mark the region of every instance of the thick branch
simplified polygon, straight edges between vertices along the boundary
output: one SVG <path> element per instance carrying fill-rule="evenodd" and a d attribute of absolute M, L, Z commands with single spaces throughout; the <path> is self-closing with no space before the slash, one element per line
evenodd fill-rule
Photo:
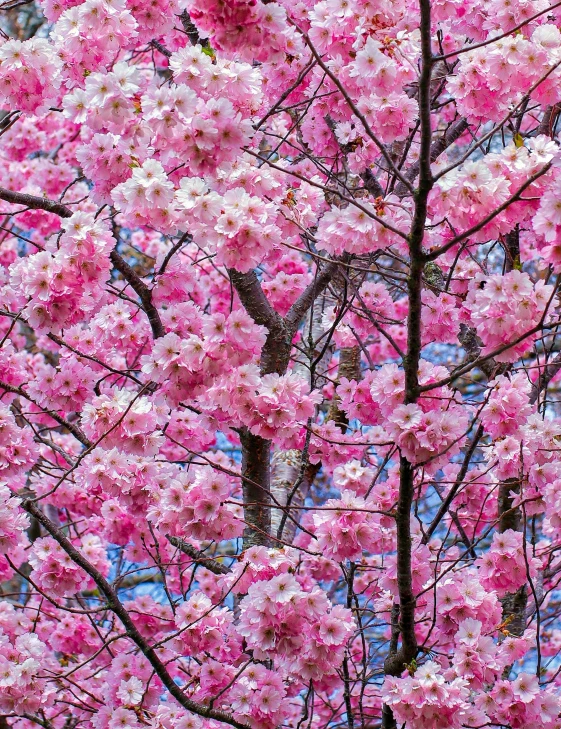
<path fill-rule="evenodd" d="M 278 508 L 274 509 L 271 518 L 271 534 L 289 544 L 293 542 L 300 518 L 303 512 L 299 510 L 303 507 L 311 486 L 321 466 L 320 463 L 308 464 L 307 449 L 304 445 L 304 449 L 278 450 L 273 454 L 271 470 L 271 493 L 274 501 L 285 508 L 284 512 Z M 323 315 L 326 309 L 335 304 L 336 299 L 331 290 L 327 287 L 313 302 L 309 310 L 303 329 L 302 345 L 308 344 L 305 350 L 296 354 L 292 372 L 312 382 L 318 387 L 325 382 L 325 373 L 332 355 L 332 348 L 324 343 Z M 296 507 L 297 512 L 293 518 L 290 513 L 291 507 Z"/>
<path fill-rule="evenodd" d="M 271 525 L 270 492 L 270 460 L 271 442 L 259 436 L 253 434 L 245 427 L 241 432 L 240 436 L 242 447 L 242 473 L 245 526 L 243 544 L 244 550 L 255 545 L 268 545 Z"/>
<path fill-rule="evenodd" d="M 522 515 L 519 507 L 514 507 L 513 503 L 516 495 L 520 494 L 520 481 L 516 478 L 510 478 L 500 483 L 498 495 L 498 517 L 499 521 L 498 528 L 499 533 L 509 530 L 522 531 Z"/>
<path fill-rule="evenodd" d="M 337 264 L 333 262 L 324 267 L 291 308 L 284 320 L 271 305 L 264 293 L 255 271 L 241 273 L 234 269 L 229 269 L 230 279 L 237 292 L 241 302 L 247 312 L 258 325 L 265 326 L 269 332 L 261 353 L 261 371 L 263 375 L 273 373 L 283 375 L 288 367 L 292 345 L 292 339 L 305 315 L 315 301 L 316 297 L 324 291 L 336 270 Z M 242 473 L 244 500 L 244 513 L 246 525 L 244 533 L 244 549 L 255 544 L 268 545 L 271 527 L 270 493 L 271 483 L 270 464 L 271 442 L 244 429 L 241 434 L 242 454 Z"/>
<path fill-rule="evenodd" d="M 180 538 L 169 535 L 166 535 L 167 540 L 174 546 L 182 552 L 192 558 L 196 562 L 215 574 L 220 575 L 228 574 L 232 570 L 228 566 L 221 563 L 217 560 L 208 556 L 202 551 L 197 549 Z"/>
<path fill-rule="evenodd" d="M 37 196 L 21 193 L 14 192 L 0 187 L 0 199 L 10 203 L 22 205 L 29 209 L 41 209 L 63 218 L 69 218 L 73 214 L 70 208 L 58 202 Z"/>
<path fill-rule="evenodd" d="M 555 125 L 555 121 L 561 110 L 561 104 L 558 103 L 547 107 L 544 113 L 541 121 L 536 131 L 536 135 L 545 135 L 552 136 L 553 128 Z"/>
<path fill-rule="evenodd" d="M 336 384 L 339 384 L 342 378 L 359 382 L 361 378 L 361 353 L 359 345 L 352 347 L 342 348 L 340 352 L 338 372 Z M 339 407 L 340 399 L 335 392 L 328 412 L 327 420 L 333 420 L 340 427 L 342 432 L 345 433 L 348 426 L 348 416 Z"/>
<path fill-rule="evenodd" d="M 508 619 L 508 632 L 517 636 L 522 636 L 526 628 L 526 613 L 528 598 L 527 584 L 523 584 L 515 593 L 510 593 L 501 598 L 503 620 Z M 511 666 L 508 666 L 505 670 L 506 676 L 510 672 Z"/>
<path fill-rule="evenodd" d="M 449 509 L 454 499 L 466 476 L 471 460 L 479 442 L 484 432 L 483 426 L 480 425 L 475 434 L 465 453 L 463 462 L 454 484 L 447 495 L 442 502 L 434 518 L 426 531 L 422 541 L 424 544 L 428 543 L 434 532 Z"/>
<path fill-rule="evenodd" d="M 412 542 L 410 523 L 414 491 L 414 467 L 401 455 L 400 460 L 400 489 L 396 513 L 397 557 L 397 583 L 399 596 L 400 612 L 399 627 L 401 635 L 401 648 L 395 652 L 391 650 L 384 663 L 384 672 L 389 675 L 399 676 L 405 668 L 417 655 L 417 642 L 415 632 L 415 597 L 412 586 L 412 566 L 411 562 Z"/>
<path fill-rule="evenodd" d="M 247 312 L 258 325 L 266 326 L 269 329 L 282 328 L 283 323 L 282 318 L 271 305 L 262 289 L 261 285 L 255 271 L 252 270 L 246 273 L 241 273 L 233 268 L 228 270 L 230 279 L 238 294 L 240 300 Z"/>
<path fill-rule="evenodd" d="M 262 288 L 255 271 L 241 273 L 233 269 L 229 269 L 230 279 L 237 292 L 241 302 L 248 313 L 257 324 L 264 326 L 268 329 L 269 333 L 262 352 L 261 367 L 262 374 L 267 374 L 273 372 L 284 374 L 289 362 L 292 340 L 302 320 L 318 295 L 322 293 L 328 285 L 337 269 L 337 262 L 333 261 L 324 267 L 292 306 L 284 319 L 276 311 L 269 302 Z"/>
<path fill-rule="evenodd" d="M 405 389 L 404 404 L 415 403 L 419 393 L 418 371 L 421 349 L 422 279 L 424 266 L 423 243 L 427 214 L 427 199 L 433 184 L 430 161 L 432 135 L 431 124 L 431 80 L 433 63 L 431 44 L 431 23 L 430 0 L 420 0 L 421 20 L 420 26 L 422 59 L 419 84 L 420 145 L 419 186 L 414 193 L 415 207 L 409 238 L 410 271 L 407 281 L 409 307 L 407 323 L 407 353 L 404 359 Z M 415 595 L 413 591 L 411 558 L 412 542 L 410 519 L 414 495 L 414 466 L 401 454 L 400 459 L 400 484 L 396 512 L 397 576 L 400 610 L 399 626 L 401 634 L 401 648 L 396 652 L 390 651 L 384 665 L 385 673 L 399 676 L 406 665 L 416 657 L 418 648 L 415 631 Z M 386 727 L 392 720 L 391 713 L 384 711 L 384 723 Z"/>
<path fill-rule="evenodd" d="M 290 308 L 285 318 L 286 325 L 291 333 L 294 334 L 303 318 L 315 300 L 325 289 L 329 284 L 337 270 L 338 262 L 332 261 L 323 268 Z"/>
<path fill-rule="evenodd" d="M 204 47 L 209 45 L 207 38 L 202 40 L 196 27 L 193 23 L 187 11 L 185 9 L 179 16 L 184 30 L 192 45 L 200 44 Z"/>
<path fill-rule="evenodd" d="M 150 46 L 151 45 L 163 55 L 167 58 L 170 58 L 173 54 L 159 42 L 154 39 L 150 42 Z"/>
<path fill-rule="evenodd" d="M 372 172 L 370 168 L 366 168 L 366 169 L 360 176 L 364 184 L 365 189 L 374 197 L 385 197 L 385 192 L 383 188 L 378 180 Z"/>
<path fill-rule="evenodd" d="M 272 307 L 265 295 L 255 271 L 241 273 L 233 269 L 229 269 L 230 279 L 237 292 L 241 302 L 247 312 L 258 325 L 265 326 L 268 331 L 267 339 L 263 348 L 261 356 L 261 374 L 269 374 L 275 372 L 283 375 L 288 365 L 290 354 L 292 336 L 280 314 Z"/>
<path fill-rule="evenodd" d="M 492 379 L 494 374 L 497 370 L 498 365 L 494 359 L 485 360 L 481 358 L 481 352 L 482 348 L 475 329 L 466 325 L 461 323 L 458 338 L 467 356 L 467 361 L 478 366 L 488 379 Z"/>
<path fill-rule="evenodd" d="M 430 156 L 432 162 L 436 161 L 440 155 L 458 139 L 468 128 L 468 123 L 466 119 L 460 118 L 452 123 L 441 137 L 434 141 L 431 147 L 431 152 Z"/>
<path fill-rule="evenodd" d="M 160 338 L 165 335 L 165 329 L 162 323 L 157 309 L 152 301 L 152 291 L 141 279 L 133 269 L 121 256 L 115 249 L 110 254 L 111 261 L 116 269 L 120 272 L 131 287 L 139 297 L 150 324 L 154 339 Z"/>

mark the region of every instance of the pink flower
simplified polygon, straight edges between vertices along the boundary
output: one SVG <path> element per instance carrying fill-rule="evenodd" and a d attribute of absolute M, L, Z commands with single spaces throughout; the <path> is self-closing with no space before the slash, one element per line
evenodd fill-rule
<path fill-rule="evenodd" d="M 124 705 L 136 705 L 140 703 L 144 692 L 144 688 L 141 681 L 134 676 L 126 681 L 121 681 L 119 688 L 117 692 L 117 697 L 122 701 Z"/>
<path fill-rule="evenodd" d="M 540 689 L 538 679 L 535 675 L 530 675 L 526 673 L 520 673 L 512 684 L 512 690 L 515 698 L 527 704 L 531 702 L 537 695 Z"/>

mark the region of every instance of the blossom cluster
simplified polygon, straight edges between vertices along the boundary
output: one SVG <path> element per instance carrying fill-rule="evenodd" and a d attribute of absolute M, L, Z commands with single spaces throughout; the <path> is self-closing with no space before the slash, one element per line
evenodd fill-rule
<path fill-rule="evenodd" d="M 57 104 L 60 94 L 62 61 L 57 55 L 52 45 L 45 38 L 33 38 L 27 41 L 9 39 L 0 46 L 0 99 L 9 106 L 14 103 L 16 107 L 28 112 L 46 112 L 49 107 Z"/>
<path fill-rule="evenodd" d="M 63 232 L 56 250 L 45 250 L 18 260 L 10 268 L 10 285 L 13 293 L 25 308 L 25 314 L 30 324 L 39 331 L 57 331 L 83 320 L 85 314 L 94 312 L 104 283 L 109 274 L 110 266 L 108 255 L 115 243 L 108 224 L 87 213 L 77 212 L 63 223 Z"/>
<path fill-rule="evenodd" d="M 509 529 L 501 533 L 494 533 L 490 550 L 478 560 L 479 565 L 479 578 L 483 587 L 492 589 L 500 596 L 517 591 L 527 580 L 535 577 L 541 564 L 539 560 L 527 553 L 527 548 L 523 543 L 523 535 L 519 532 Z"/>
<path fill-rule="evenodd" d="M 28 560 L 33 570 L 33 578 L 36 584 L 49 595 L 64 596 L 73 594 L 81 590 L 93 587 L 94 583 L 51 536 L 37 539 L 34 543 Z M 80 547 L 83 553 L 93 566 L 105 576 L 110 572 L 106 552 L 98 535 L 91 534 L 83 536 Z"/>
<path fill-rule="evenodd" d="M 275 658 L 290 673 L 308 679 L 319 680 L 324 676 L 335 672 L 342 659 L 346 645 L 353 631 L 353 623 L 350 611 L 339 605 L 332 606 L 322 590 L 303 590 L 297 579 L 289 573 L 284 573 L 265 581 L 261 580 L 252 584 L 240 606 L 240 620 L 238 631 L 244 638 L 256 657 L 262 659 Z"/>
<path fill-rule="evenodd" d="M 550 300 L 554 292 L 553 288 L 541 281 L 534 284 L 527 273 L 514 270 L 503 276 L 495 274 L 490 276 L 477 275 L 470 284 L 465 306 L 471 324 L 475 326 L 485 347 L 483 351 L 486 355 L 492 351 L 498 362 L 513 362 L 530 348 L 534 331 L 546 317 Z"/>
<path fill-rule="evenodd" d="M 283 36 L 285 16 L 283 8 L 277 3 L 264 3 L 260 0 L 236 0 L 226 3 L 216 0 L 201 2 L 197 0 L 190 0 L 187 4 L 191 20 L 205 37 L 210 37 L 214 46 L 218 49 L 231 52 L 242 52 L 261 60 L 268 58 L 271 52 L 284 50 Z"/>

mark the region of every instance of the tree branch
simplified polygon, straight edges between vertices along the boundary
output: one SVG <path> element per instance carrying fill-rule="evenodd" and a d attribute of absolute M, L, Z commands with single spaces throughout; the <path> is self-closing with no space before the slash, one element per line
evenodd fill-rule
<path fill-rule="evenodd" d="M 404 404 L 416 403 L 419 393 L 418 371 L 422 344 L 421 337 L 422 293 L 424 261 L 423 243 L 427 214 L 428 196 L 433 185 L 430 161 L 432 136 L 431 123 L 431 82 L 433 62 L 431 43 L 431 15 L 430 0 L 420 0 L 421 24 L 421 67 L 418 91 L 420 123 L 419 187 L 414 192 L 415 208 L 409 236 L 409 248 L 410 266 L 407 282 L 409 306 L 407 321 L 407 353 L 404 359 L 405 389 Z M 411 511 L 414 495 L 414 480 L 415 466 L 400 454 L 400 484 L 395 519 L 396 523 L 397 581 L 400 609 L 399 627 L 401 635 L 401 647 L 396 651 L 390 650 L 384 664 L 385 674 L 399 676 L 404 669 L 417 655 L 418 647 L 415 630 L 415 612 L 416 598 L 413 591 L 411 555 L 412 547 L 411 522 Z M 383 714 L 383 725 L 386 729 L 395 721 L 387 709 Z"/>
<path fill-rule="evenodd" d="M 240 433 L 240 438 L 242 446 L 242 475 L 245 527 L 244 531 L 243 546 L 244 550 L 255 545 L 268 546 L 271 524 L 270 463 L 271 441 L 253 434 L 245 426 Z"/>
<path fill-rule="evenodd" d="M 117 593 L 109 583 L 71 543 L 60 528 L 47 518 L 34 501 L 27 499 L 22 502 L 22 508 L 34 517 L 66 552 L 75 564 L 82 568 L 95 582 L 100 592 L 106 598 L 108 606 L 120 620 L 129 636 L 149 661 L 153 669 L 169 692 L 182 707 L 202 717 L 226 723 L 239 729 L 248 729 L 247 725 L 234 719 L 232 715 L 222 711 L 211 709 L 188 698 L 174 680 L 154 650 L 143 637 L 136 627 L 129 614 L 119 599 Z"/>
<path fill-rule="evenodd" d="M 201 39 L 198 30 L 191 20 L 187 10 L 184 10 L 179 16 L 184 30 L 191 44 L 194 45 L 200 44 L 204 47 L 208 47 L 209 43 L 207 39 Z"/>
<path fill-rule="evenodd" d="M 462 118 L 450 124 L 444 133 L 432 143 L 430 151 L 430 158 L 431 162 L 435 162 L 443 152 L 455 142 L 464 132 L 468 127 L 468 123 L 466 119 Z M 407 170 L 404 175 L 408 182 L 413 183 L 419 173 L 420 165 L 420 161 L 415 161 Z M 409 190 L 400 182 L 395 189 L 395 194 L 399 197 L 404 197 Z"/>
<path fill-rule="evenodd" d="M 141 300 L 142 306 L 148 318 L 152 331 L 154 339 L 160 338 L 165 335 L 165 329 L 163 325 L 158 311 L 152 300 L 152 291 L 141 279 L 138 275 L 116 250 L 110 252 L 110 259 L 114 266 L 123 276 Z"/>
<path fill-rule="evenodd" d="M 230 574 L 231 570 L 227 565 L 222 564 L 217 560 L 208 556 L 202 551 L 197 549 L 180 538 L 169 535 L 166 535 L 167 540 L 174 546 L 182 552 L 190 557 L 196 562 L 215 574 L 220 575 Z"/>
<path fill-rule="evenodd" d="M 338 262 L 333 260 L 323 268 L 291 307 L 286 315 L 285 320 L 287 326 L 290 332 L 295 333 L 304 316 L 312 305 L 317 296 L 321 294 L 329 284 L 337 270 Z"/>
<path fill-rule="evenodd" d="M 252 270 L 246 273 L 241 273 L 235 269 L 228 269 L 230 279 L 237 292 L 241 302 L 249 315 L 252 317 L 256 324 L 264 326 L 269 329 L 282 328 L 282 317 L 277 313 L 268 300 L 262 288 L 256 273 Z"/>
<path fill-rule="evenodd" d="M 561 369 L 561 353 L 558 353 L 555 358 L 549 362 L 541 373 L 537 381 L 532 386 L 529 401 L 532 405 L 536 403 L 541 392 L 546 389 L 551 381 Z"/>
<path fill-rule="evenodd" d="M 484 218 L 481 221 L 465 231 L 457 235 L 441 247 L 425 255 L 425 261 L 433 261 L 459 243 L 469 238 L 484 227 L 506 209 L 519 200 L 523 192 L 529 187 L 538 179 L 550 170 L 553 163 L 549 162 L 527 179 L 511 197 Z"/>
<path fill-rule="evenodd" d="M 288 365 L 290 355 L 292 335 L 285 324 L 284 320 L 271 305 L 262 289 L 256 274 L 253 270 L 246 273 L 241 273 L 234 269 L 229 269 L 228 272 L 232 283 L 237 292 L 241 302 L 247 312 L 256 324 L 267 327 L 268 333 L 267 338 L 261 354 L 261 374 L 269 374 L 275 372 L 283 375 Z"/>
<path fill-rule="evenodd" d="M 139 297 L 150 322 L 154 338 L 158 338 L 164 335 L 165 331 L 157 310 L 152 301 L 152 294 L 150 289 L 140 278 L 132 268 L 128 265 L 117 251 L 113 250 L 109 256 L 114 266 L 124 277 Z M 57 215 L 63 218 L 70 218 L 73 213 L 71 209 L 61 203 L 37 196 L 19 193 L 0 188 L 0 199 L 12 203 L 22 205 L 30 209 L 40 209 Z"/>
<path fill-rule="evenodd" d="M 0 199 L 10 203 L 22 205 L 29 209 L 41 209 L 47 212 L 52 213 L 60 217 L 65 218 L 71 217 L 73 213 L 71 209 L 61 203 L 37 196 L 21 193 L 11 191 L 4 188 L 0 188 Z"/>
<path fill-rule="evenodd" d="M 32 403 L 41 410 L 41 412 L 48 415 L 60 425 L 64 427 L 79 441 L 87 448 L 91 447 L 92 443 L 81 429 L 54 411 L 43 408 L 39 405 L 20 387 L 15 387 L 1 381 L 0 382 L 0 388 L 17 395 Z"/>

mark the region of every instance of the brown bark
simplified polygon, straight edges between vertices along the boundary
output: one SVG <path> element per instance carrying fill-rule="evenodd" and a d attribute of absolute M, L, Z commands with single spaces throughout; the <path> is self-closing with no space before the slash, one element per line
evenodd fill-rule
<path fill-rule="evenodd" d="M 255 272 L 241 273 L 233 269 L 229 270 L 230 278 L 246 311 L 256 323 L 267 328 L 268 333 L 261 355 L 261 371 L 262 375 L 274 373 L 282 375 L 286 372 L 290 359 L 293 338 L 302 320 L 316 299 L 325 290 L 336 270 L 338 264 L 334 261 L 325 266 L 290 309 L 285 318 L 281 317 L 268 301 Z M 245 426 L 240 433 L 242 449 L 242 473 L 245 527 L 244 534 L 244 549 L 254 545 L 269 545 L 271 532 L 271 442 L 250 432 Z"/>

